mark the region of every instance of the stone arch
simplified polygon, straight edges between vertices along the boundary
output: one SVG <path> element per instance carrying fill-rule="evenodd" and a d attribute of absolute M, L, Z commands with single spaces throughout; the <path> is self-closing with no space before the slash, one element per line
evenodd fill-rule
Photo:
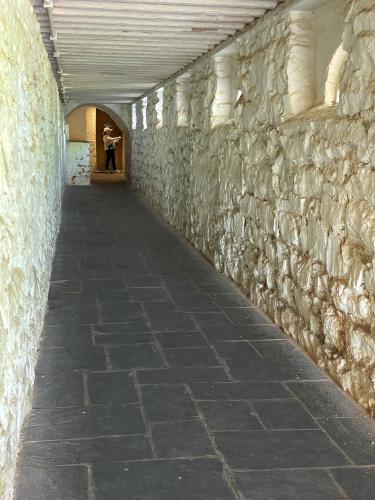
<path fill-rule="evenodd" d="M 130 130 L 131 126 L 128 125 L 120 115 L 121 109 L 119 105 L 111 105 L 92 102 L 86 103 L 69 103 L 64 105 L 64 117 L 66 121 L 73 112 L 82 107 L 94 107 L 106 113 L 115 121 L 125 138 L 122 145 L 123 149 L 124 167 L 124 177 L 129 180 L 130 174 L 131 148 L 131 141 Z"/>
<path fill-rule="evenodd" d="M 346 61 L 348 57 L 348 53 L 343 48 L 341 43 L 335 52 L 329 64 L 327 77 L 325 85 L 325 104 L 332 106 L 337 105 L 339 98 L 339 85 L 341 68 Z"/>

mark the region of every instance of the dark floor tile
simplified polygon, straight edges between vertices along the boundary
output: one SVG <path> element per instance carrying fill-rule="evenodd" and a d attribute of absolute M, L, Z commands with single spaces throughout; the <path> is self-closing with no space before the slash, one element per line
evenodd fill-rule
<path fill-rule="evenodd" d="M 154 422 L 163 421 L 185 420 L 197 417 L 197 412 L 194 404 L 189 394 L 183 385 L 150 385 L 141 387 L 143 403 L 147 419 Z"/>
<path fill-rule="evenodd" d="M 181 312 L 172 312 L 161 316 L 152 316 L 149 321 L 151 328 L 155 331 L 175 331 L 177 332 L 192 331 L 197 329 L 195 324 L 191 318 L 189 314 Z"/>
<path fill-rule="evenodd" d="M 356 418 L 323 418 L 318 420 L 325 430 L 347 455 L 352 459 L 355 464 L 362 465 L 375 465 L 375 423 L 373 419 L 367 416 Z"/>
<path fill-rule="evenodd" d="M 124 277 L 126 283 L 128 287 L 160 287 L 162 284 L 160 277 L 158 276 L 143 274 L 125 274 Z"/>
<path fill-rule="evenodd" d="M 289 340 L 285 339 L 281 340 L 274 340 L 258 341 L 251 343 L 261 355 L 265 359 L 269 359 L 273 361 L 282 361 L 286 359 L 289 359 L 295 355 L 301 356 L 302 354 Z"/>
<path fill-rule="evenodd" d="M 81 262 L 81 270 L 89 271 L 88 275 L 92 276 L 91 275 L 91 271 L 95 271 L 97 273 L 103 273 L 112 275 L 113 269 L 112 264 L 109 259 L 105 259 L 100 255 L 93 254 L 88 256 L 83 260 Z M 102 279 L 113 279 L 113 278 L 99 278 Z M 118 273 L 115 278 L 118 279 Z M 89 278 L 92 279 L 94 278 Z"/>
<path fill-rule="evenodd" d="M 202 292 L 210 294 L 221 293 L 227 293 L 228 291 L 228 283 L 204 282 L 198 279 L 195 279 L 194 282 L 198 290 Z"/>
<path fill-rule="evenodd" d="M 264 316 L 260 314 L 258 310 L 254 308 L 244 307 L 246 308 L 222 308 L 233 324 L 238 325 L 268 324 L 272 324 L 270 320 Z"/>
<path fill-rule="evenodd" d="M 261 430 L 262 426 L 256 416 L 252 414 L 251 410 L 245 401 L 226 401 L 203 401 L 199 402 L 199 407 L 203 414 L 208 426 L 212 431 L 233 430 Z"/>
<path fill-rule="evenodd" d="M 66 323 L 61 325 L 48 327 L 49 326 L 44 327 L 42 335 L 42 349 L 54 347 L 75 347 L 83 349 L 85 346 L 88 350 L 93 343 L 90 325 L 79 325 L 68 323 Z"/>
<path fill-rule="evenodd" d="M 206 347 L 208 346 L 207 342 L 201 333 L 197 331 L 193 332 L 162 332 L 155 334 L 163 348 L 192 347 Z"/>
<path fill-rule="evenodd" d="M 267 429 L 317 429 L 318 425 L 304 408 L 302 404 L 294 400 L 286 400 L 282 401 L 255 401 L 251 404 L 259 416 L 262 422 Z"/>
<path fill-rule="evenodd" d="M 307 382 L 288 383 L 288 386 L 292 391 L 306 406 L 311 413 L 316 417 L 359 417 L 363 416 L 363 411 L 356 406 L 332 381 L 314 382 Z"/>
<path fill-rule="evenodd" d="M 186 274 L 180 274 L 163 274 L 160 276 L 164 284 L 167 288 L 177 286 L 181 287 L 185 287 L 187 288 L 193 284 Z"/>
<path fill-rule="evenodd" d="M 107 280 L 114 279 L 112 280 L 118 279 L 120 273 L 119 273 L 118 269 L 114 269 L 107 267 L 105 268 L 92 268 L 88 270 L 86 276 L 84 276 L 84 279 L 88 279 L 99 280 L 103 279 Z"/>
<path fill-rule="evenodd" d="M 80 325 L 97 323 L 99 318 L 98 314 L 98 310 L 96 306 L 66 306 L 58 309 L 52 310 L 53 309 L 48 310 L 45 319 L 45 326 L 58 326 L 66 324 L 80 324 Z"/>
<path fill-rule="evenodd" d="M 95 500 L 124 500 L 124 491 L 128 499 L 135 500 L 233 500 L 234 496 L 224 479 L 222 467 L 219 461 L 214 459 L 196 459 L 192 460 L 169 460 L 93 465 L 93 475 L 95 486 Z"/>
<path fill-rule="evenodd" d="M 144 313 L 141 304 L 136 302 L 107 302 L 105 303 L 101 303 L 100 310 L 102 321 L 105 323 L 117 323 L 123 321 L 131 320 L 132 318 L 143 317 Z"/>
<path fill-rule="evenodd" d="M 89 349 L 79 350 L 74 346 L 72 349 L 68 348 L 56 348 L 46 349 L 41 352 L 39 356 L 36 368 L 36 373 L 41 374 L 55 374 L 63 372 L 70 372 L 76 370 L 106 370 L 106 358 L 102 346 L 94 346 Z"/>
<path fill-rule="evenodd" d="M 121 345 L 108 347 L 108 351 L 112 367 L 113 370 L 120 369 L 147 368 L 163 368 L 164 362 L 160 354 L 155 345 L 149 344 L 134 344 L 132 345 Z"/>
<path fill-rule="evenodd" d="M 192 313 L 191 315 L 199 327 L 203 329 L 207 327 L 225 327 L 231 324 L 228 318 L 224 313 L 220 312 L 202 312 L 200 313 Z"/>
<path fill-rule="evenodd" d="M 145 265 L 141 260 L 135 261 L 130 261 L 126 258 L 122 259 L 123 260 L 114 258 L 113 260 L 113 264 L 114 268 L 115 268 L 122 271 L 129 272 L 143 273 L 147 272 L 147 269 Z"/>
<path fill-rule="evenodd" d="M 258 360 L 251 358 L 247 364 L 245 358 L 238 358 L 236 359 L 226 359 L 227 364 L 234 379 L 241 381 L 263 382 L 280 381 L 321 380 L 322 375 L 319 369 L 307 360 L 303 360 L 301 364 L 285 362 L 272 362 L 262 359 Z"/>
<path fill-rule="evenodd" d="M 351 500 L 373 500 L 375 497 L 374 493 L 375 489 L 374 487 L 375 483 L 375 468 L 362 468 L 358 469 L 354 468 L 346 468 L 344 469 L 338 469 L 332 470 L 332 474 Z"/>
<path fill-rule="evenodd" d="M 53 260 L 53 268 L 60 271 L 68 270 L 70 269 L 78 271 L 79 269 L 79 264 L 80 256 L 78 255 L 74 255 L 60 256 L 56 255 Z M 62 225 L 61 227 L 60 225 L 60 232 L 63 228 Z M 82 230 L 82 226 L 80 226 L 81 231 Z"/>
<path fill-rule="evenodd" d="M 206 263 L 202 261 L 194 268 L 190 267 L 190 271 L 189 276 L 194 282 L 200 285 L 207 284 L 214 284 L 218 287 L 224 286 L 226 290 L 232 289 L 232 284 L 228 278 L 218 272 L 213 267 L 205 265 Z"/>
<path fill-rule="evenodd" d="M 249 365 L 253 362 L 258 363 L 262 361 L 262 359 L 252 346 L 248 342 L 244 341 L 237 341 L 233 342 L 220 342 L 214 345 L 217 352 L 220 356 L 226 360 L 233 360 L 237 366 L 240 366 L 240 361 L 244 362 L 245 366 Z"/>
<path fill-rule="evenodd" d="M 77 270 L 74 269 L 60 270 L 54 268 L 52 269 L 51 278 L 51 282 L 54 281 L 52 282 L 66 281 L 64 280 L 70 281 L 77 280 L 77 278 L 82 279 L 88 277 L 86 271 L 81 269 Z M 56 253 L 58 251 L 57 247 L 56 249 Z M 57 293 L 55 296 L 58 295 Z"/>
<path fill-rule="evenodd" d="M 182 285 L 178 284 L 166 284 L 165 287 L 167 291 L 171 294 L 184 294 L 189 292 L 191 293 L 195 293 L 199 291 L 193 283 L 191 282 L 192 283 Z"/>
<path fill-rule="evenodd" d="M 153 335 L 149 332 L 145 333 L 111 334 L 94 334 L 95 344 L 100 345 L 122 345 L 139 344 L 150 343 L 154 342 Z"/>
<path fill-rule="evenodd" d="M 85 251 L 85 247 L 83 243 L 81 242 L 69 243 L 65 243 L 57 241 L 56 246 L 56 250 L 55 254 L 58 256 L 65 256 L 70 255 L 81 254 Z"/>
<path fill-rule="evenodd" d="M 80 406 L 84 404 L 84 390 L 82 373 L 60 373 L 57 375 L 36 375 L 34 386 L 34 391 L 32 407 L 36 409 L 41 408 L 48 408 L 70 406 Z"/>
<path fill-rule="evenodd" d="M 220 363 L 217 359 L 214 352 L 211 348 L 207 347 L 188 347 L 184 348 L 164 349 L 164 350 L 169 366 L 173 368 L 178 367 L 191 367 L 196 366 L 200 367 L 205 366 L 210 367 L 220 365 Z"/>
<path fill-rule="evenodd" d="M 89 400 L 90 404 L 102 404 L 125 403 L 138 403 L 138 399 L 133 380 L 127 372 L 121 372 L 113 373 L 89 373 L 87 379 Z"/>
<path fill-rule="evenodd" d="M 138 287 L 134 288 L 129 288 L 129 293 L 132 300 L 137 301 L 143 302 L 148 301 L 164 301 L 169 298 L 166 291 L 164 288 L 156 287 Z"/>
<path fill-rule="evenodd" d="M 113 302 L 117 303 L 130 301 L 130 296 L 128 291 L 120 290 L 114 290 L 116 291 L 108 290 L 105 290 L 97 292 L 97 295 L 99 303 L 103 303 L 108 302 L 112 303 Z"/>
<path fill-rule="evenodd" d="M 252 307 L 248 299 L 239 291 L 235 293 L 234 292 L 222 293 L 212 293 L 211 296 L 214 301 L 218 306 L 223 307 Z"/>
<path fill-rule="evenodd" d="M 212 368 L 195 367 L 191 368 L 184 368 L 164 369 L 138 370 L 137 375 L 140 384 L 169 384 L 187 382 L 192 382 L 209 381 L 216 382 L 229 381 L 229 378 L 223 368 L 216 367 Z"/>
<path fill-rule="evenodd" d="M 29 418 L 25 431 L 26 439 L 31 441 L 58 440 L 104 436 L 127 434 L 143 434 L 145 430 L 141 413 L 138 405 L 121 405 L 117 404 L 106 406 L 92 406 L 60 408 L 37 410 L 33 410 Z"/>
<path fill-rule="evenodd" d="M 231 432 L 215 432 L 215 441 L 230 467 L 237 469 L 260 469 L 318 467 L 337 466 L 348 464 L 347 460 L 321 431 L 313 430 L 299 430 L 295 431 L 253 431 Z"/>
<path fill-rule="evenodd" d="M 94 334 L 130 334 L 139 333 L 150 332 L 150 328 L 143 318 L 135 318 L 131 321 L 127 322 L 110 323 L 98 324 L 92 325 L 92 330 Z"/>
<path fill-rule="evenodd" d="M 86 467 L 82 466 L 75 466 L 71 467 L 56 467 L 34 468 L 25 467 L 21 469 L 17 490 L 16 500 L 87 500 L 88 496 L 88 472 Z"/>
<path fill-rule="evenodd" d="M 26 442 L 24 449 L 24 466 L 38 467 L 45 467 L 57 465 L 70 465 L 87 463 L 91 464 L 105 462 L 112 462 L 124 460 L 139 460 L 152 458 L 152 454 L 149 442 L 146 436 L 140 435 L 134 436 L 123 436 L 82 439 L 77 440 Z"/>
<path fill-rule="evenodd" d="M 170 300 L 166 300 L 164 301 L 149 301 L 144 304 L 144 308 L 148 317 L 151 318 L 155 318 L 168 316 L 177 312 L 175 304 Z"/>
<path fill-rule="evenodd" d="M 212 342 L 240 340 L 281 339 L 285 338 L 281 331 L 272 325 L 235 326 L 235 325 L 228 324 L 224 326 L 202 326 L 201 329 L 209 340 Z"/>
<path fill-rule="evenodd" d="M 179 267 L 176 265 L 168 265 L 148 264 L 148 266 L 147 267 L 151 274 L 159 275 L 176 273 L 179 271 Z"/>
<path fill-rule="evenodd" d="M 200 457 L 207 455 L 214 455 L 215 453 L 203 425 L 197 420 L 181 421 L 166 423 L 158 423 L 152 424 L 152 433 L 155 445 L 157 458 L 177 458 Z"/>
<path fill-rule="evenodd" d="M 78 280 L 61 280 L 59 281 L 51 281 L 50 285 L 49 296 L 52 297 L 56 294 L 65 293 L 77 293 L 81 292 L 81 282 Z"/>
<path fill-rule="evenodd" d="M 92 306 L 96 306 L 97 302 L 97 295 L 94 293 L 58 293 L 49 297 L 48 304 L 48 308 L 52 311 L 65 307 L 71 307 Z"/>
<path fill-rule="evenodd" d="M 254 400 L 275 399 L 282 398 L 287 399 L 293 397 L 289 391 L 287 391 L 281 383 L 274 382 L 264 383 L 238 382 L 221 382 L 215 383 L 203 382 L 189 383 L 194 396 L 198 400 Z"/>
<path fill-rule="evenodd" d="M 242 495 L 244 500 L 344 500 L 345 498 L 339 490 L 327 472 L 323 470 L 273 470 L 269 471 L 254 471 L 235 473 L 235 482 Z"/>
<path fill-rule="evenodd" d="M 178 309 L 183 311 L 190 312 L 197 311 L 218 310 L 218 307 L 208 294 L 200 293 L 198 292 L 180 293 L 173 292 L 171 296 Z"/>
<path fill-rule="evenodd" d="M 82 280 L 82 290 L 85 292 L 92 292 L 111 291 L 115 291 L 124 290 L 125 286 L 123 281 L 119 279 L 94 279 L 90 280 Z"/>
<path fill-rule="evenodd" d="M 152 272 L 153 268 L 166 267 L 172 267 L 178 270 L 180 264 L 173 254 L 166 251 L 160 251 L 152 255 L 145 253 L 143 257 L 147 265 L 147 268 Z"/>

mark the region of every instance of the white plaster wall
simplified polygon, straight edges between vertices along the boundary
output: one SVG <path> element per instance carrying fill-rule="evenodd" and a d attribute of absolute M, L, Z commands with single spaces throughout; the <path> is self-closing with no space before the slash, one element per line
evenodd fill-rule
<path fill-rule="evenodd" d="M 63 116 L 56 85 L 45 49 L 41 39 L 40 30 L 28 0 L 2 0 L 0 12 L 0 245 L 0 499 L 7 500 L 11 498 L 19 435 L 24 417 L 30 406 L 38 342 L 45 311 L 51 265 L 60 218 L 61 195 L 64 177 L 63 166 Z"/>
<path fill-rule="evenodd" d="M 375 415 L 375 194 L 375 91 L 371 83 L 375 78 L 375 6 L 373 0 L 350 0 L 345 3 L 346 20 L 342 35 L 343 47 L 350 54 L 344 66 L 340 84 L 341 98 L 338 108 L 319 107 L 284 122 L 288 97 L 288 64 L 292 55 L 294 33 L 289 18 L 276 11 L 267 15 L 253 30 L 239 38 L 239 53 L 235 62 L 233 77 L 243 91 L 243 97 L 234 110 L 234 123 L 211 129 L 210 114 L 215 84 L 213 63 L 208 61 L 192 70 L 188 127 L 176 127 L 175 84 L 165 88 L 165 126 L 156 130 L 153 110 L 149 110 L 149 126 L 144 132 L 140 126 L 133 132 L 132 177 L 134 184 L 164 217 L 179 230 L 224 273 L 232 277 L 252 300 L 310 353 L 311 357 L 324 369 L 355 399 Z M 138 125 L 142 113 L 138 105 Z"/>
<path fill-rule="evenodd" d="M 327 76 L 327 70 L 329 63 L 340 44 L 344 25 L 346 6 L 346 2 L 342 0 L 333 0 L 313 12 L 312 21 L 314 28 L 315 67 L 316 83 L 316 90 L 315 101 L 316 105 L 324 103 L 324 86 Z"/>
<path fill-rule="evenodd" d="M 67 155 L 66 174 L 67 184 L 72 185 L 90 185 L 90 142 L 75 142 L 71 141 L 67 143 Z"/>

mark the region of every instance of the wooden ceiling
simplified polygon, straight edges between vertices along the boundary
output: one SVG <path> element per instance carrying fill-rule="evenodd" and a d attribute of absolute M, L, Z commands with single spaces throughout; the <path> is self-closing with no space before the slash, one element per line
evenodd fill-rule
<path fill-rule="evenodd" d="M 251 23 L 283 0 L 46 0 L 31 0 L 40 24 L 43 38 L 53 69 L 64 92 L 65 99 L 72 102 L 118 103 L 132 102 L 145 92 L 175 73 Z M 51 41 L 51 19 L 57 36 L 55 42 Z M 49 15 L 44 7 L 50 6 Z"/>

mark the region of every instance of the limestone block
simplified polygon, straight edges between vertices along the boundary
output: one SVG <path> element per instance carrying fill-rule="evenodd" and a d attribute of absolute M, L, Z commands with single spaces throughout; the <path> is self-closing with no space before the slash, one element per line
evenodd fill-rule
<path fill-rule="evenodd" d="M 349 353 L 353 358 L 354 361 L 360 364 L 371 372 L 375 367 L 375 339 L 369 335 L 369 332 L 360 327 L 356 327 L 349 331 L 347 336 L 348 348 Z"/>
<path fill-rule="evenodd" d="M 369 297 L 365 294 L 360 294 L 355 291 L 344 284 L 337 281 L 333 286 L 332 290 L 335 306 L 341 311 L 346 314 L 350 314 L 358 320 L 361 320 L 369 324 L 371 323 L 373 316 L 373 306 Z"/>
<path fill-rule="evenodd" d="M 325 344 L 325 350 L 329 357 L 333 358 L 338 357 L 339 353 L 345 351 L 346 345 L 346 339 L 345 324 L 343 319 L 343 315 L 338 312 L 334 307 L 330 306 L 325 312 L 323 316 L 323 329 Z"/>
<path fill-rule="evenodd" d="M 294 179 L 294 192 L 301 196 L 302 198 L 311 197 L 315 197 L 320 198 L 322 194 L 323 186 L 323 177 L 321 173 L 315 169 L 311 167 L 304 167 L 298 171 Z"/>
<path fill-rule="evenodd" d="M 322 274 L 324 275 L 318 275 L 313 277 L 314 294 L 321 300 L 328 301 L 330 297 L 331 293 L 331 289 L 330 276 L 328 275 Z"/>

